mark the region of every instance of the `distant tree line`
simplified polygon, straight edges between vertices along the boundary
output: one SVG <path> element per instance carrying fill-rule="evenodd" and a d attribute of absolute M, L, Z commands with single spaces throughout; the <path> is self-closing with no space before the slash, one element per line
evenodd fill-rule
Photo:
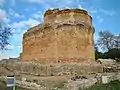
<path fill-rule="evenodd" d="M 120 34 L 116 35 L 115 35 L 108 31 L 102 31 L 100 32 L 99 33 L 99 37 L 96 44 L 95 45 L 95 57 L 96 59 L 100 58 L 105 59 L 110 59 L 108 58 L 113 59 L 114 59 L 119 62 L 120 60 Z M 101 49 L 101 53 L 100 50 L 99 49 Z"/>

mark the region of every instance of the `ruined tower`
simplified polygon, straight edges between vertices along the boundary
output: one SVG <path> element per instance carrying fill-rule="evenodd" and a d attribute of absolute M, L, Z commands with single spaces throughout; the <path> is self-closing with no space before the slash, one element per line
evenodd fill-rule
<path fill-rule="evenodd" d="M 42 63 L 51 63 L 70 62 L 79 62 L 90 61 L 94 61 L 95 56 L 94 55 L 94 39 L 93 41 L 94 35 L 94 29 L 92 25 L 92 20 L 91 16 L 87 13 L 87 11 L 79 9 L 66 9 L 62 10 L 56 9 L 52 9 L 54 10 L 47 10 L 44 15 L 44 21 L 43 23 L 31 28 L 24 34 L 23 39 L 23 51 L 20 57 L 24 61 L 36 61 Z"/>

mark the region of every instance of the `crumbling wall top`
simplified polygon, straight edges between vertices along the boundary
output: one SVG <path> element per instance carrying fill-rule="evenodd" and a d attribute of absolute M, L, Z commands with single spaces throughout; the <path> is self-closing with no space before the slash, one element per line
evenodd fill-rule
<path fill-rule="evenodd" d="M 81 21 L 88 22 L 86 23 L 92 24 L 92 18 L 88 13 L 86 10 L 80 9 L 65 9 L 61 10 L 57 9 L 52 9 L 54 10 L 47 10 L 44 15 L 44 23 L 57 23 L 55 22 L 61 23 L 65 21 L 71 20 L 72 21 L 76 21 L 74 20 L 79 21 L 80 20 Z"/>
<path fill-rule="evenodd" d="M 30 36 L 31 34 L 32 33 L 40 31 L 42 32 L 46 29 L 44 28 L 52 28 L 50 27 L 55 28 L 57 26 L 64 24 L 74 25 L 74 24 L 78 25 L 76 24 L 83 24 L 87 27 L 92 27 L 92 19 L 91 21 L 92 18 L 88 13 L 86 10 L 78 9 L 66 9 L 60 10 L 57 8 L 58 9 L 48 10 L 46 11 L 44 15 L 44 19 L 46 16 L 46 18 L 43 23 L 39 24 L 38 25 L 33 27 L 29 29 L 28 30 L 25 34 L 24 32 L 23 38 L 27 37 L 25 36 Z M 78 16 L 76 17 L 73 16 L 73 18 L 67 19 L 69 18 L 65 18 L 60 14 L 68 14 L 69 16 L 69 13 L 74 13 L 72 15 L 75 13 L 76 14 L 77 12 Z M 53 15 L 53 18 L 56 20 L 54 20 L 50 17 L 49 16 L 49 15 Z M 57 19 L 56 17 L 55 19 L 56 15 L 60 15 L 60 19 L 59 16 Z M 80 15 L 83 14 L 83 16 Z M 63 18 L 64 19 L 61 18 L 62 16 Z M 46 20 L 47 23 L 45 23 Z M 55 14 L 55 17 L 54 16 Z"/>
<path fill-rule="evenodd" d="M 57 14 L 55 15 L 59 14 L 63 14 L 72 12 L 76 13 L 80 13 L 88 15 L 87 11 L 86 11 L 82 9 L 66 9 L 62 10 L 56 9 L 52 9 L 54 10 L 47 10 L 44 15 L 44 17 L 51 14 Z"/>

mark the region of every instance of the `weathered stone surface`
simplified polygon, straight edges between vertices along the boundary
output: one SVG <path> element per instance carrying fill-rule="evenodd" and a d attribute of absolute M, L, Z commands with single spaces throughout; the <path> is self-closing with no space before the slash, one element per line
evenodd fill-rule
<path fill-rule="evenodd" d="M 83 10 L 79 9 L 69 9 L 61 10 L 56 9 L 52 10 L 48 10 L 44 15 L 44 23 L 31 28 L 24 34 L 23 39 L 23 51 L 20 57 L 24 61 L 38 61 L 41 63 L 50 63 L 69 62 L 81 62 L 94 60 L 94 43 L 93 39 L 94 29 L 92 25 L 92 20 L 91 16 L 89 16 L 87 12 Z"/>
<path fill-rule="evenodd" d="M 103 72 L 103 66 L 99 64 L 94 64 L 78 63 L 60 63 L 62 64 L 58 63 L 57 65 L 57 63 L 50 65 L 46 64 L 42 64 L 33 62 L 5 62 L 1 64 L 4 66 L 0 66 L 0 74 L 2 75 L 6 75 L 6 68 L 8 72 L 7 74 L 14 73 L 11 75 L 15 74 L 16 75 L 20 75 L 22 74 L 27 75 L 42 76 L 56 76 L 71 75 L 75 75 L 88 74 L 100 72 Z M 5 68 L 2 68 L 3 67 Z"/>

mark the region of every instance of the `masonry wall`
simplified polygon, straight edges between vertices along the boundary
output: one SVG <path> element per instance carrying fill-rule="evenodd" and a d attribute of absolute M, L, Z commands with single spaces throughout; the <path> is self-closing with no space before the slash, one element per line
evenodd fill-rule
<path fill-rule="evenodd" d="M 50 16 L 54 16 L 55 19 L 52 22 L 51 19 L 48 17 L 51 15 L 45 16 L 45 24 L 44 22 L 42 26 L 39 25 L 30 29 L 29 31 L 24 34 L 23 43 L 23 51 L 21 55 L 21 59 L 24 61 L 36 61 L 42 63 L 51 63 L 70 62 L 75 62 L 92 61 L 90 60 L 94 61 L 94 43 L 93 39 L 94 29 L 93 29 L 90 16 L 83 13 L 76 14 L 75 12 L 69 12 L 71 13 L 55 14 Z M 78 16 L 78 20 L 77 18 Z"/>

